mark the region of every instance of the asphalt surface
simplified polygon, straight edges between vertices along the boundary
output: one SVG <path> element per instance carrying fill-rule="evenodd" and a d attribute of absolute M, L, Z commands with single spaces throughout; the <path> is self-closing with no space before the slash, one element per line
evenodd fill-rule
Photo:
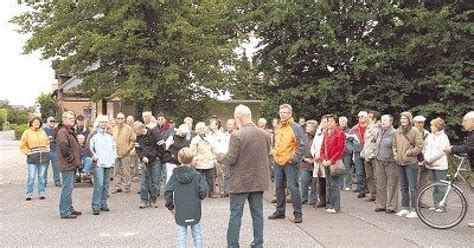
<path fill-rule="evenodd" d="M 58 203 L 60 188 L 55 187 L 51 181 L 48 186 L 45 200 L 39 200 L 36 191 L 32 202 L 25 202 L 24 197 L 26 174 L 25 157 L 18 151 L 18 142 L 12 140 L 11 133 L 0 132 L 0 210 L 0 243 L 2 247 L 15 247 L 22 246 L 47 247 L 72 246 L 103 247 L 107 246 L 120 247 L 175 247 L 177 230 L 173 217 L 165 207 L 161 196 L 159 200 L 159 208 L 139 209 L 138 182 L 132 184 L 132 193 L 111 194 L 109 200 L 110 212 L 104 212 L 97 216 L 92 215 L 90 206 L 92 189 L 84 184 L 76 184 L 73 194 L 74 207 L 84 213 L 76 220 L 64 220 L 59 218 Z M 374 212 L 375 204 L 358 199 L 354 193 L 345 191 L 342 194 L 342 212 L 335 215 L 328 214 L 322 209 L 315 209 L 305 204 L 303 211 L 303 224 L 295 224 L 291 222 L 291 203 L 287 207 L 287 218 L 273 221 L 265 219 L 264 226 L 264 247 L 474 247 L 474 229 L 466 227 L 468 220 L 474 221 L 474 216 L 470 210 L 465 220 L 458 226 L 449 230 L 437 230 L 427 227 L 418 219 L 410 219 Z M 204 242 L 206 247 L 225 247 L 229 208 L 228 198 L 204 200 L 202 223 L 204 231 Z M 241 247 L 248 247 L 252 240 L 252 228 L 249 210 L 246 206 L 242 223 L 240 242 Z M 272 192 L 265 192 L 264 215 L 270 215 L 274 210 L 274 205 L 270 203 Z M 466 192 L 469 202 L 474 202 L 473 193 Z M 191 238 L 189 233 L 188 244 L 192 247 Z"/>

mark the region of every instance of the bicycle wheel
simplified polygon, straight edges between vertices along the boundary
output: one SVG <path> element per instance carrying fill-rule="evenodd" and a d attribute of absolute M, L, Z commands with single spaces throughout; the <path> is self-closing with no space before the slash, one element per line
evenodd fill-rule
<path fill-rule="evenodd" d="M 417 206 L 416 210 L 419 217 L 422 222 L 431 227 L 437 229 L 449 229 L 459 224 L 465 216 L 467 212 L 467 201 L 462 191 L 456 185 L 449 186 L 449 183 L 441 182 L 428 185 L 422 190 L 418 196 L 417 201 Z"/>

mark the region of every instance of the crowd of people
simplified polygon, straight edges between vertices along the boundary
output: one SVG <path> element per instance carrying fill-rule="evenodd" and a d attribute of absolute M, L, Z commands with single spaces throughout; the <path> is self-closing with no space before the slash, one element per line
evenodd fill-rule
<path fill-rule="evenodd" d="M 300 118 L 297 123 L 293 118 L 293 109 L 289 104 L 282 104 L 279 109 L 279 118 L 273 119 L 271 127 L 267 126 L 267 121 L 261 117 L 254 125 L 250 108 L 240 104 L 235 110 L 233 119 L 229 119 L 224 128 L 221 119 L 213 115 L 207 122 L 199 122 L 194 126 L 192 117 L 186 117 L 181 125 L 176 128 L 174 122 L 162 116 L 154 117 L 151 112 L 142 112 L 142 121 L 135 121 L 134 117 L 119 113 L 114 120 L 102 115 L 97 117 L 93 126 L 89 128 L 84 117 L 69 111 L 63 113 L 61 123 L 57 126 L 54 117 L 48 117 L 45 125 L 39 117 L 32 118 L 21 138 L 20 149 L 27 156 L 28 174 L 26 190 L 26 201 L 32 201 L 35 177 L 38 178 L 39 200 L 46 199 L 47 170 L 51 163 L 55 186 L 62 187 L 59 205 L 60 218 L 73 220 L 82 214 L 73 207 L 71 194 L 77 177 L 93 177 L 93 190 L 91 200 L 92 215 L 99 215 L 103 211 L 110 211 L 108 204 L 109 186 L 112 181 L 112 194 L 130 193 L 133 175 L 140 175 L 139 208 L 158 207 L 157 200 L 163 191 L 167 209 L 174 211 L 178 230 L 178 247 L 184 247 L 186 242 L 186 226 L 191 226 L 195 247 L 202 247 L 201 202 L 204 198 L 230 197 L 230 217 L 227 237 L 228 247 L 238 247 L 240 227 L 244 203 L 248 200 L 253 221 L 254 235 L 252 247 L 263 247 L 263 192 L 268 190 L 273 178 L 275 191 L 275 211 L 267 219 L 285 218 L 286 203 L 292 203 L 295 224 L 303 221 L 303 204 L 308 204 L 316 208 L 325 208 L 328 214 L 338 214 L 341 210 L 340 190 L 353 191 L 367 202 L 375 202 L 374 211 L 410 218 L 416 218 L 417 193 L 431 182 L 439 182 L 447 177 L 449 154 L 467 154 L 472 165 L 474 161 L 474 110 L 463 117 L 463 125 L 468 134 L 463 144 L 453 147 L 444 131 L 446 127 L 444 120 L 439 117 L 429 121 L 430 131 L 425 129 L 426 118 L 422 116 L 413 117 L 411 112 L 401 112 L 398 129 L 394 127 L 394 117 L 388 114 L 381 115 L 376 111 L 359 111 L 358 122 L 353 128 L 348 127 L 348 117 L 324 114 L 319 121 Z M 433 192 L 433 203 L 422 203 L 424 207 L 436 212 L 445 211 L 437 205 L 444 193 L 440 187 Z M 399 204 L 399 189 L 401 200 Z"/>

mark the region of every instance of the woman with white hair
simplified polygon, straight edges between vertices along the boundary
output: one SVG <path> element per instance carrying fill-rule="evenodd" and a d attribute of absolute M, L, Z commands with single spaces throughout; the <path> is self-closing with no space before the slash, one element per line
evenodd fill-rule
<path fill-rule="evenodd" d="M 163 157 L 163 162 L 166 163 L 166 182 L 167 184 L 172 175 L 174 168 L 176 168 L 179 163 L 178 158 L 178 154 L 181 149 L 190 146 L 190 140 L 187 139 L 187 135 L 189 132 L 189 126 L 186 124 L 181 124 L 178 129 L 174 135 L 168 137 L 165 143 L 166 147 L 166 152 Z"/>
<path fill-rule="evenodd" d="M 96 163 L 93 169 L 94 181 L 94 189 L 92 199 L 92 207 L 93 215 L 99 215 L 101 210 L 108 212 L 109 210 L 107 202 L 109 191 L 109 184 L 111 172 L 111 168 L 114 167 L 117 154 L 116 144 L 112 135 L 107 130 L 109 123 L 107 116 L 102 115 L 97 117 L 96 122 L 97 123 L 96 134 L 90 139 L 90 149 L 94 156 Z"/>
<path fill-rule="evenodd" d="M 190 147 L 195 154 L 194 162 L 196 170 L 200 173 L 206 178 L 209 188 L 209 197 L 215 197 L 213 188 L 214 184 L 215 172 L 215 165 L 216 153 L 206 133 L 207 128 L 205 122 L 200 122 L 196 124 L 195 130 L 197 134 L 191 141 Z"/>

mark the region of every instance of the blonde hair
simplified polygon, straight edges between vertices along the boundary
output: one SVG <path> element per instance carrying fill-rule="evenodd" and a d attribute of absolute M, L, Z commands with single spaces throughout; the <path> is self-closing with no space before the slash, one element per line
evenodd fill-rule
<path fill-rule="evenodd" d="M 430 124 L 434 126 L 440 131 L 445 129 L 445 123 L 443 119 L 439 117 L 436 118 L 432 120 L 431 120 Z"/>
<path fill-rule="evenodd" d="M 183 165 L 189 165 L 193 162 L 194 154 L 194 153 L 190 148 L 186 147 L 184 148 L 182 148 L 178 153 L 178 161 Z"/>

